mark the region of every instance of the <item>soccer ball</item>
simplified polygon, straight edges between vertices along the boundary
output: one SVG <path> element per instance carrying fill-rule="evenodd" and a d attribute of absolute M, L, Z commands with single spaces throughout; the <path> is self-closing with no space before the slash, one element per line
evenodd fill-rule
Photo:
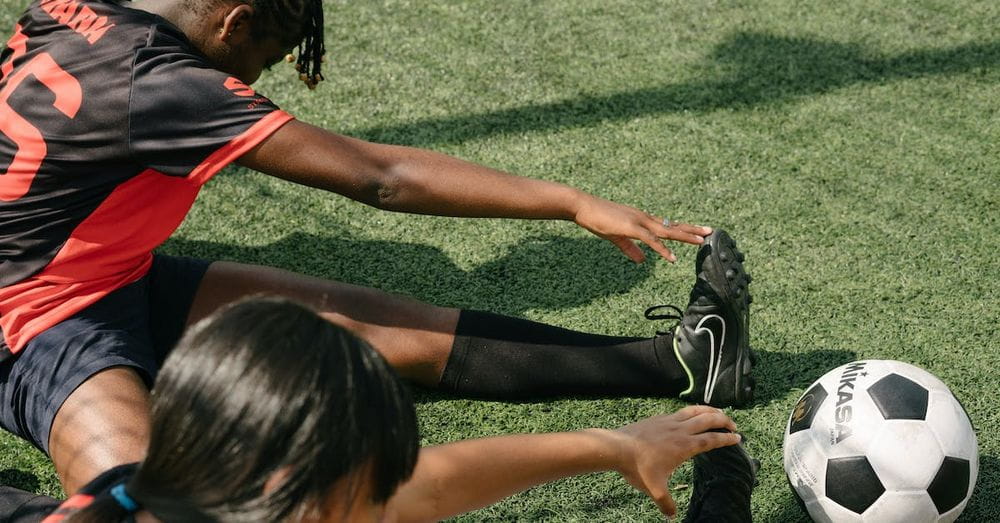
<path fill-rule="evenodd" d="M 973 490 L 978 475 L 978 453 L 977 440 L 967 413 L 945 384 L 928 372 L 907 363 L 883 360 L 865 360 L 850 363 L 832 370 L 815 382 L 799 399 L 788 420 L 784 441 L 784 468 L 793 491 L 811 517 L 818 522 L 952 522 L 963 511 Z"/>

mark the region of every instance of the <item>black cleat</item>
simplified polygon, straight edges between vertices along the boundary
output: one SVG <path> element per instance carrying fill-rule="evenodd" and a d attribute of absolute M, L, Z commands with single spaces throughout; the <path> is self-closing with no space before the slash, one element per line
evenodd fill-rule
<path fill-rule="evenodd" d="M 654 313 L 665 306 L 653 307 L 646 311 L 646 317 L 652 319 L 677 318 L 681 320 L 673 333 L 673 346 L 676 357 L 687 373 L 690 386 L 678 396 L 686 401 L 711 405 L 716 407 L 743 406 L 752 401 L 755 383 L 751 375 L 753 365 L 756 360 L 748 343 L 750 295 L 747 288 L 751 280 L 743 265 L 744 255 L 736 249 L 735 241 L 723 230 L 717 230 L 708 236 L 698 253 L 695 266 L 697 278 L 686 310 L 678 316 Z"/>
<path fill-rule="evenodd" d="M 742 440 L 738 444 L 719 448 L 694 456 L 693 482 L 694 486 L 689 507 L 684 519 L 684 523 L 707 522 L 719 522 L 742 523 L 752 521 L 750 501 L 752 491 L 757 482 L 756 476 L 760 466 L 760 462 L 748 454 Z"/>

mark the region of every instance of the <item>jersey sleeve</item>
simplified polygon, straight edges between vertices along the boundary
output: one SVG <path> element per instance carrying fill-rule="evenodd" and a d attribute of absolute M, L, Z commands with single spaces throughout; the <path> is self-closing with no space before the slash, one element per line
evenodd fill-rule
<path fill-rule="evenodd" d="M 147 49 L 138 53 L 134 69 L 129 107 L 129 142 L 133 159 L 143 166 L 171 176 L 187 177 L 201 183 L 262 141 L 292 118 L 267 98 L 258 94 L 250 87 L 233 76 L 211 68 L 196 55 L 158 51 L 148 60 L 142 55 L 154 53 Z"/>

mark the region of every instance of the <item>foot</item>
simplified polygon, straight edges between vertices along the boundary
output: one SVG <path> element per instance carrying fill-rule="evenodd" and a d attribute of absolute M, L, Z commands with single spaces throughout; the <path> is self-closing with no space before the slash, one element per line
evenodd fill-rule
<path fill-rule="evenodd" d="M 684 520 L 687 523 L 692 523 L 701 521 L 742 523 L 751 521 L 750 502 L 752 490 L 756 484 L 756 474 L 760 466 L 760 462 L 748 454 L 744 446 L 744 440 L 738 444 L 719 448 L 697 455 L 693 459 L 694 465 L 693 476 L 693 490 L 689 507 Z"/>
<path fill-rule="evenodd" d="M 750 295 L 747 289 L 752 277 L 743 268 L 744 255 L 736 248 L 735 242 L 724 230 L 717 230 L 708 236 L 698 253 L 695 266 L 697 278 L 687 307 L 673 335 L 674 353 L 688 374 L 689 387 L 680 394 L 680 398 L 696 403 L 702 403 L 718 407 L 742 406 L 752 401 L 755 384 L 751 375 L 752 368 L 755 358 L 749 346 L 748 337 Z"/>

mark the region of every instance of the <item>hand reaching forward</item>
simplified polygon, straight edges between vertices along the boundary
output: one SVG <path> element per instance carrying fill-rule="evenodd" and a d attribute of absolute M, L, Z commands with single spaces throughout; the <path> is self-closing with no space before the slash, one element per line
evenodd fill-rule
<path fill-rule="evenodd" d="M 741 437 L 734 433 L 706 432 L 712 429 L 724 428 L 734 432 L 736 428 L 735 423 L 720 410 L 707 406 L 689 406 L 672 414 L 655 416 L 621 428 L 614 432 L 620 437 L 621 451 L 618 472 L 634 487 L 650 496 L 664 514 L 672 519 L 676 514 L 676 506 L 669 492 L 668 481 L 675 469 L 683 462 L 698 454 L 720 447 L 737 444 Z"/>
<path fill-rule="evenodd" d="M 704 237 L 712 233 L 710 227 L 671 222 L 668 227 L 664 225 L 664 219 L 644 212 L 638 209 L 606 200 L 590 195 L 586 195 L 576 209 L 574 220 L 577 224 L 594 234 L 611 242 L 633 261 L 637 263 L 644 261 L 645 256 L 636 241 L 643 242 L 670 262 L 676 261 L 675 255 L 664 245 L 663 240 L 668 239 L 700 246 L 704 241 Z"/>

